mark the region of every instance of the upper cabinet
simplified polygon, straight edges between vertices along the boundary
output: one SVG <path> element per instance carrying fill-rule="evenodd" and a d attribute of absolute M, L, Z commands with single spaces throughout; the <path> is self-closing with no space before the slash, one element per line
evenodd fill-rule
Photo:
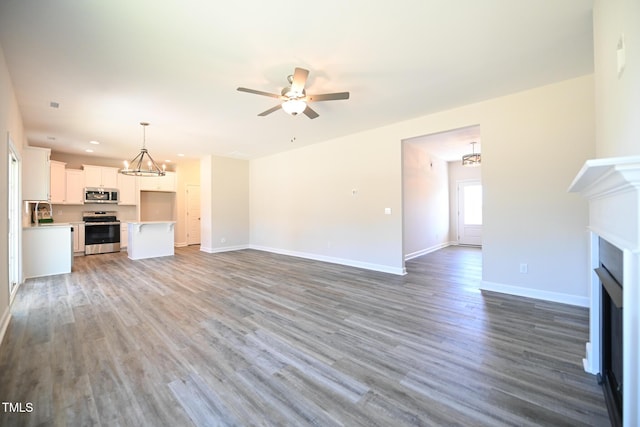
<path fill-rule="evenodd" d="M 54 204 L 62 204 L 66 202 L 66 163 L 52 160 L 50 162 L 50 202 Z"/>
<path fill-rule="evenodd" d="M 117 178 L 118 174 L 118 168 L 87 165 L 83 165 L 85 182 L 85 187 L 117 188 L 118 186 Z"/>
<path fill-rule="evenodd" d="M 84 203 L 84 171 L 75 169 L 66 169 L 66 197 L 65 204 L 74 204 L 79 205 Z"/>
<path fill-rule="evenodd" d="M 137 203 L 136 197 L 137 193 L 136 181 L 136 177 L 122 174 L 119 173 L 117 176 L 117 187 L 119 191 L 119 205 L 136 205 Z M 121 246 L 122 248 L 122 241 Z"/>
<path fill-rule="evenodd" d="M 50 203 L 57 204 L 80 205 L 84 203 L 84 173 L 82 170 L 66 169 L 66 163 L 50 160 Z"/>
<path fill-rule="evenodd" d="M 23 176 L 23 189 L 22 196 L 23 200 L 46 201 L 50 200 L 50 149 L 35 147 L 25 147 L 22 152 Z"/>
<path fill-rule="evenodd" d="M 175 192 L 177 187 L 176 180 L 176 173 L 167 171 L 164 176 L 154 177 L 139 177 L 139 189 L 142 191 L 154 191 Z"/>

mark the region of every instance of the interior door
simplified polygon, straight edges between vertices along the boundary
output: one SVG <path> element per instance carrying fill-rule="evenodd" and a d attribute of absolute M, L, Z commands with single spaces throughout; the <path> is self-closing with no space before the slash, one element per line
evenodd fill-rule
<path fill-rule="evenodd" d="M 200 201 L 200 186 L 196 185 L 186 185 L 187 197 L 187 245 L 201 244 L 201 224 Z"/>
<path fill-rule="evenodd" d="M 458 243 L 464 245 L 482 245 L 482 186 L 481 181 L 462 181 L 458 183 Z"/>

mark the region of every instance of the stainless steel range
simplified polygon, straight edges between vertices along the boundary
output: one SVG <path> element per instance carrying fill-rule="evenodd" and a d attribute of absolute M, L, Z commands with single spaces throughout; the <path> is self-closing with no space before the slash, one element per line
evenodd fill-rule
<path fill-rule="evenodd" d="M 115 252 L 120 251 L 120 222 L 117 218 L 116 212 L 110 211 L 87 211 L 83 213 L 83 219 L 85 226 L 85 255 Z"/>

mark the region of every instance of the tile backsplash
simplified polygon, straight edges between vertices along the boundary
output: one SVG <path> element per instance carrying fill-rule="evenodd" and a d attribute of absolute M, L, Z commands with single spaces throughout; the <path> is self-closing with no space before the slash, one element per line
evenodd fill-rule
<path fill-rule="evenodd" d="M 101 204 L 77 205 L 61 205 L 53 204 L 53 214 L 54 222 L 82 222 L 82 213 L 86 211 L 116 211 L 118 219 L 122 222 L 131 221 L 135 221 L 137 218 L 136 206 L 123 206 L 111 204 L 99 205 Z"/>

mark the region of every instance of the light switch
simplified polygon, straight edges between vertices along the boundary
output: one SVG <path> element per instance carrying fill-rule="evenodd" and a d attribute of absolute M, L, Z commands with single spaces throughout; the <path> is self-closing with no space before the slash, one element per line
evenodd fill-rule
<path fill-rule="evenodd" d="M 385 208 L 384 211 L 385 215 L 391 215 L 391 208 Z"/>

